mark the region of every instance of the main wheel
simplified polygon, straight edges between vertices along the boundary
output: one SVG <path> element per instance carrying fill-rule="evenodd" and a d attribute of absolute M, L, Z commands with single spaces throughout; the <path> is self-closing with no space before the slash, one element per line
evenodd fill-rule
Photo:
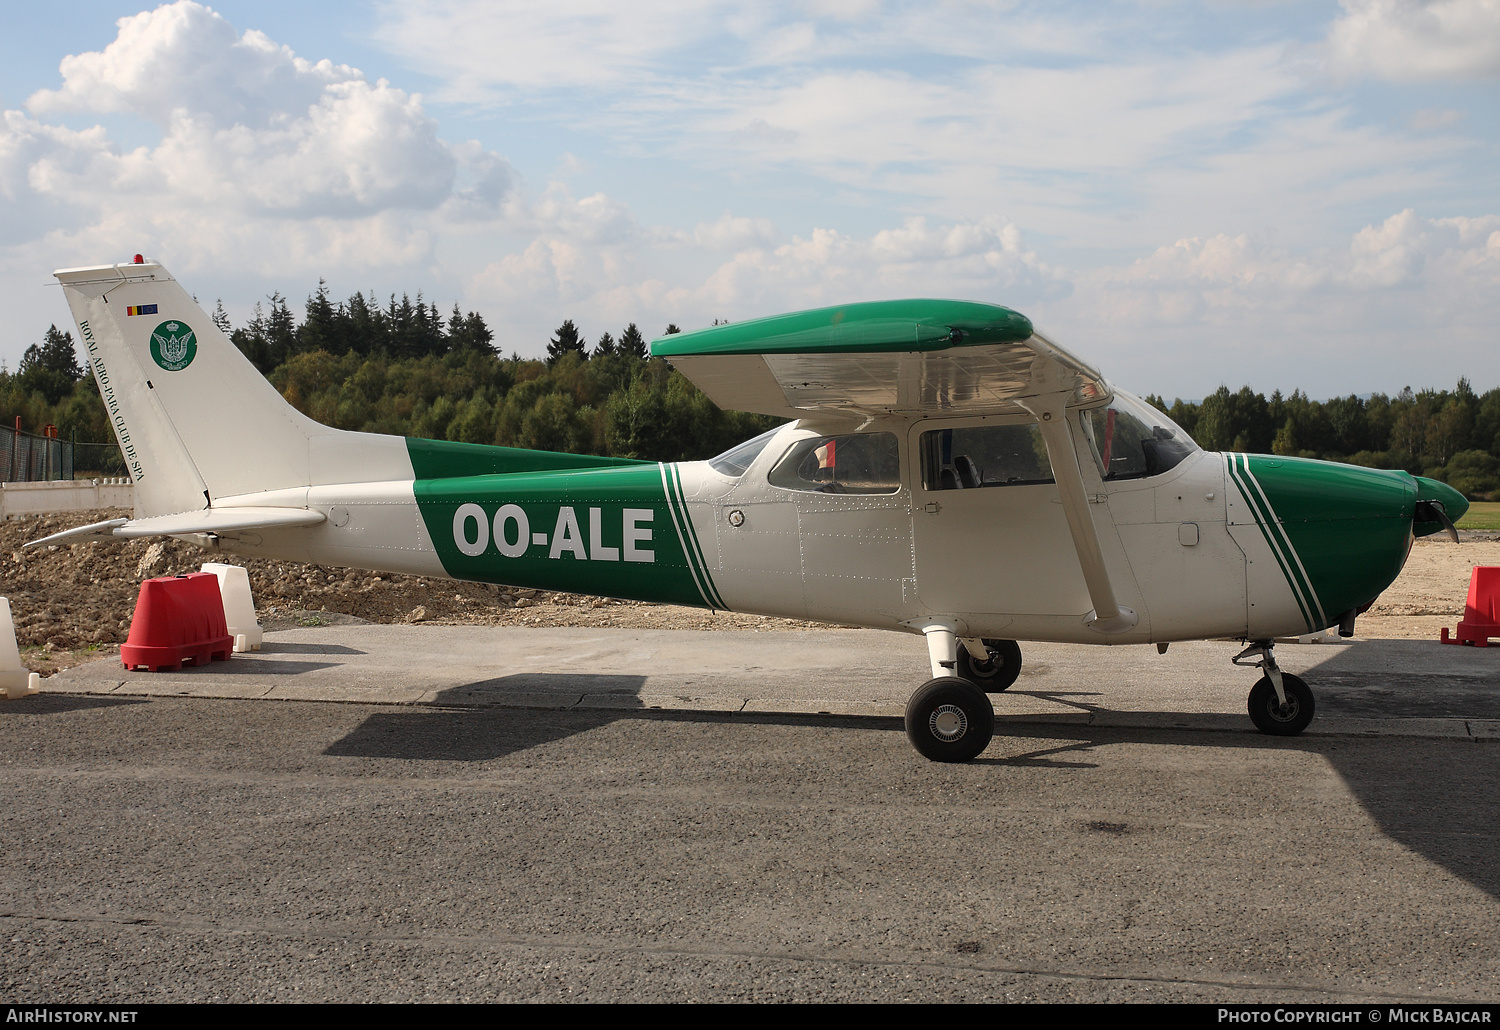
<path fill-rule="evenodd" d="M 1305 681 L 1294 675 L 1283 673 L 1282 679 L 1287 701 L 1285 707 L 1279 703 L 1273 684 L 1268 676 L 1264 676 L 1255 684 L 1250 693 L 1248 703 L 1249 714 L 1256 727 L 1263 733 L 1272 735 L 1293 736 L 1301 733 L 1312 721 L 1315 711 L 1314 696 Z"/>
<path fill-rule="evenodd" d="M 994 709 L 984 690 L 967 680 L 956 677 L 940 677 L 927 682 L 914 693 L 908 703 L 905 715 L 906 732 L 913 746 L 928 759 L 943 762 L 965 762 L 979 755 L 991 741 L 994 729 Z"/>
<path fill-rule="evenodd" d="M 989 653 L 988 661 L 976 661 L 961 642 L 958 648 L 956 670 L 957 675 L 975 684 L 987 693 L 1002 693 L 1017 680 L 1021 669 L 1022 655 L 1018 643 L 1012 640 L 984 639 L 984 643 Z"/>

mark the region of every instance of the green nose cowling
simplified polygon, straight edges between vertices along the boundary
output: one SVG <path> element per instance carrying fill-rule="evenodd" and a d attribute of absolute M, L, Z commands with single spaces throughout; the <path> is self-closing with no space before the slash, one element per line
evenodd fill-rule
<path fill-rule="evenodd" d="M 1439 503 L 1450 520 L 1455 523 L 1461 519 L 1468 510 L 1469 502 L 1460 492 L 1447 484 L 1425 477 L 1413 476 L 1418 488 L 1418 501 L 1427 500 Z M 1415 536 L 1420 537 L 1444 531 L 1444 527 L 1439 521 L 1414 521 L 1413 532 Z"/>

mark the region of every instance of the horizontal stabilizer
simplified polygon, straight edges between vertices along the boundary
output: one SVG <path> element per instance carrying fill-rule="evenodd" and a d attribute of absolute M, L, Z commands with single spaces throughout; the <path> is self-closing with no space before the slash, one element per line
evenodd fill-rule
<path fill-rule="evenodd" d="M 146 537 L 200 534 L 224 534 L 242 530 L 305 527 L 320 524 L 327 519 L 323 513 L 305 509 L 262 507 L 228 507 L 216 508 L 133 520 L 116 519 L 84 526 L 48 536 L 24 545 L 30 547 L 48 544 L 81 542 L 88 539 L 133 539 Z"/>

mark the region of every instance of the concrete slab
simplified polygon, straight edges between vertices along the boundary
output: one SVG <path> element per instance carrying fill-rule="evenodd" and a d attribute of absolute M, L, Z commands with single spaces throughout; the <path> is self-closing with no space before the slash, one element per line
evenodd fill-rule
<path fill-rule="evenodd" d="M 206 679 L 194 682 L 190 679 L 175 678 L 170 684 L 162 679 L 150 679 L 130 678 L 121 683 L 110 693 L 123 696 L 181 696 L 230 699 L 258 698 L 266 695 L 271 688 L 269 684 L 248 678 L 237 681 L 228 681 L 224 679 Z"/>
<path fill-rule="evenodd" d="M 890 717 L 902 715 L 908 695 L 929 676 L 924 642 L 914 635 L 857 630 L 771 632 L 494 627 L 357 625 L 301 628 L 268 634 L 263 650 L 175 673 L 127 673 L 111 662 L 76 667 L 42 681 L 50 692 L 338 701 L 409 705 L 672 710 Z M 1258 673 L 1229 665 L 1238 642 L 1176 643 L 1162 656 L 1151 646 L 1095 647 L 1024 643 L 1022 676 L 1009 691 L 993 696 L 998 720 L 1139 728 L 1246 729 L 1245 698 Z M 1310 732 L 1485 739 L 1500 737 L 1500 649 L 1446 648 L 1434 641 L 1359 641 L 1282 646 L 1276 651 L 1283 668 L 1308 680 L 1317 694 L 1319 715 Z"/>
<path fill-rule="evenodd" d="M 1500 720 L 1469 720 L 1466 725 L 1470 736 L 1479 741 L 1500 741 Z"/>

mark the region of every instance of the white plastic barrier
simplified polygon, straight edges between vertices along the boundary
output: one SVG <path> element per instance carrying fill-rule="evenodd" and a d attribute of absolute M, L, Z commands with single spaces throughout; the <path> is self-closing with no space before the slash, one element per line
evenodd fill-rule
<path fill-rule="evenodd" d="M 0 597 L 0 687 L 6 699 L 17 699 L 39 692 L 40 675 L 27 670 L 21 662 L 8 598 Z"/>
<path fill-rule="evenodd" d="M 204 563 L 201 567 L 202 572 L 217 575 L 229 634 L 234 640 L 233 651 L 240 652 L 262 649 L 263 631 L 257 620 L 246 568 L 220 563 Z"/>

